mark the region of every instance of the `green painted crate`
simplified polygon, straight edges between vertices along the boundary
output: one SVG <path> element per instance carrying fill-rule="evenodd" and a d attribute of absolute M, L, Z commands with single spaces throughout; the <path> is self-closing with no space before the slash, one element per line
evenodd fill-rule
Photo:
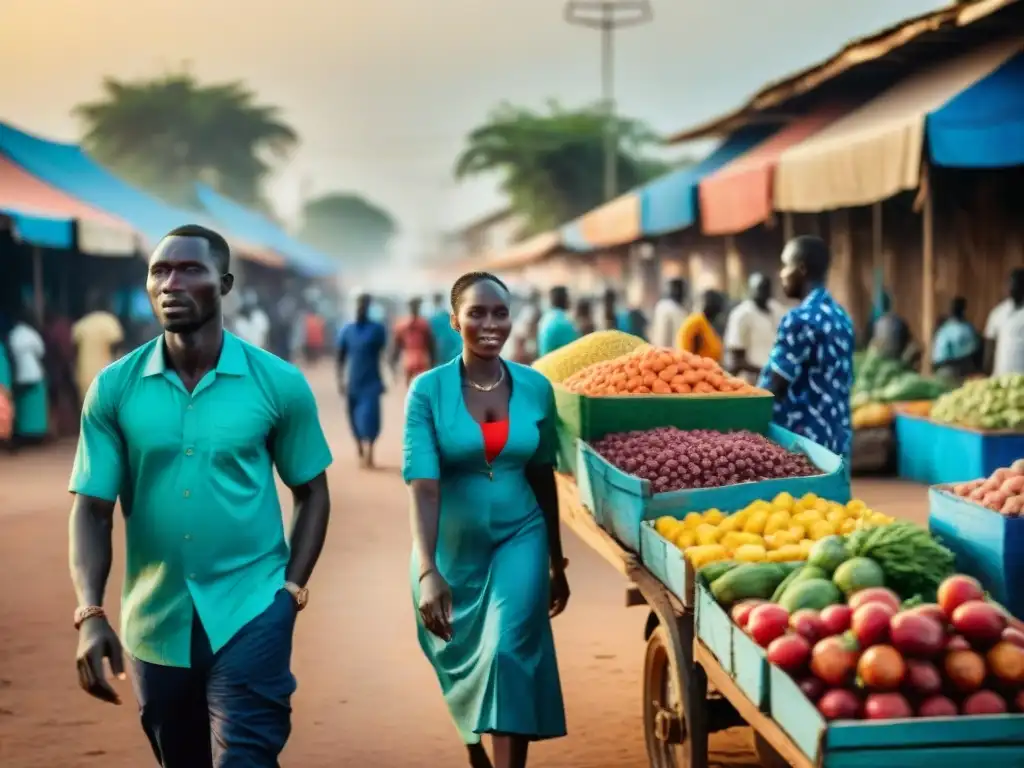
<path fill-rule="evenodd" d="M 732 395 L 636 395 L 617 397 L 590 397 L 574 393 L 555 383 L 554 390 L 560 428 L 585 441 L 594 441 L 610 433 L 654 429 L 660 427 L 675 427 L 686 430 L 711 429 L 722 431 L 747 430 L 764 434 L 771 420 L 773 400 L 772 394 L 750 396 Z"/>

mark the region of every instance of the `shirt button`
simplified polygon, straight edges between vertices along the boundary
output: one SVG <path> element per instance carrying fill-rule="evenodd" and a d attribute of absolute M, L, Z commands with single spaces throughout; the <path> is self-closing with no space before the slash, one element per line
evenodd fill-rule
<path fill-rule="evenodd" d="M 194 405 L 190 404 L 187 406 L 187 410 L 193 410 L 193 406 Z"/>
<path fill-rule="evenodd" d="M 194 452 L 192 448 L 190 447 L 185 450 L 185 455 L 188 456 L 192 456 Z"/>
<path fill-rule="evenodd" d="M 186 541 L 190 541 L 192 537 L 191 536 L 190 534 L 186 534 L 185 533 L 184 538 Z"/>
<path fill-rule="evenodd" d="M 190 573 L 189 575 L 189 579 L 194 580 L 196 579 L 196 574 L 194 573 Z"/>
<path fill-rule="evenodd" d="M 190 497 L 190 490 L 186 489 L 185 491 L 184 489 L 183 496 L 186 498 Z"/>

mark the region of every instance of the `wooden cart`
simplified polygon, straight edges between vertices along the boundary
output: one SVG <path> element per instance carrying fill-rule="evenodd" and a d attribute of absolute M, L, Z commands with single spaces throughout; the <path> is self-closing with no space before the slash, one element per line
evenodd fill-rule
<path fill-rule="evenodd" d="M 749 725 L 755 733 L 754 743 L 763 765 L 774 767 L 788 764 L 797 768 L 812 768 L 812 764 L 773 720 L 758 710 L 695 635 L 694 607 L 685 605 L 671 593 L 628 551 L 596 524 L 593 517 L 580 503 L 575 483 L 570 477 L 558 475 L 560 506 L 563 521 L 583 542 L 600 555 L 628 580 L 626 606 L 646 606 L 650 611 L 645 630 L 646 649 L 643 680 L 643 722 L 647 752 L 651 768 L 708 768 L 708 734 L 740 725 Z"/>

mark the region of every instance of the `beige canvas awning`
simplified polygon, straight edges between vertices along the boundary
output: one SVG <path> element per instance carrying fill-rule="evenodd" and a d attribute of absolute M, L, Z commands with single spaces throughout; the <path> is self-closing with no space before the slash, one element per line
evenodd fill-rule
<path fill-rule="evenodd" d="M 814 212 L 873 204 L 901 192 L 918 188 L 927 115 L 968 87 L 992 72 L 1012 56 L 1024 49 L 1024 36 L 1015 37 L 986 46 L 909 77 L 800 144 L 785 151 L 780 155 L 774 181 L 774 206 L 781 211 Z"/>

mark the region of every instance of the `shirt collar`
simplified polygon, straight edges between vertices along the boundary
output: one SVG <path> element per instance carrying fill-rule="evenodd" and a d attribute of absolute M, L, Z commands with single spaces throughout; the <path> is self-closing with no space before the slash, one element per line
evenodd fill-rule
<path fill-rule="evenodd" d="M 829 296 L 827 289 L 824 287 L 818 287 L 810 292 L 801 303 L 801 306 L 808 306 L 820 303 Z"/>
<path fill-rule="evenodd" d="M 248 363 L 241 340 L 233 334 L 225 330 L 222 348 L 215 370 L 217 375 L 246 376 L 249 372 Z M 162 375 L 167 372 L 164 350 L 164 339 L 162 335 L 157 338 L 148 358 L 143 371 L 143 377 Z"/>

